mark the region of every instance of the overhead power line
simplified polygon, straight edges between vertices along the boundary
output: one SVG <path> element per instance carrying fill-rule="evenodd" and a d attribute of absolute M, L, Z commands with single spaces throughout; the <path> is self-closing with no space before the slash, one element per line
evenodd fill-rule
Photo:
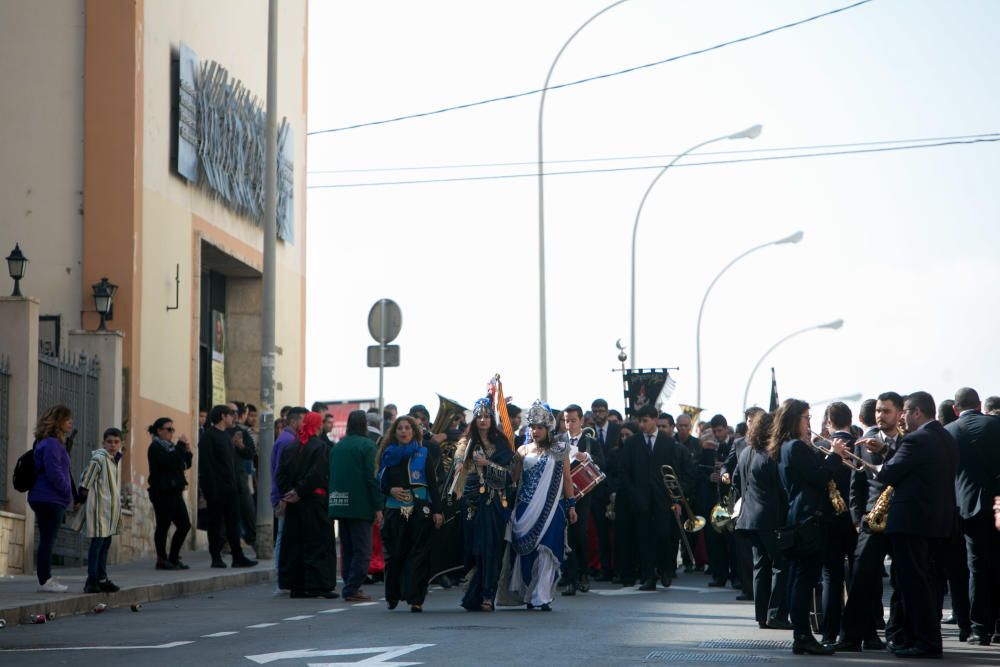
<path fill-rule="evenodd" d="M 861 0 L 854 3 L 803 19 L 759 32 L 730 40 L 708 47 L 669 57 L 657 61 L 612 72 L 588 77 L 570 82 L 549 86 L 547 90 L 551 91 L 618 76 L 703 54 L 737 44 L 753 40 L 767 35 L 797 27 L 865 5 L 874 0 Z M 404 115 L 380 120 L 364 122 L 340 127 L 310 131 L 307 136 L 333 133 L 386 124 L 435 115 L 534 95 L 543 92 L 544 87 L 533 90 L 446 107 L 435 110 Z"/>
<path fill-rule="evenodd" d="M 976 139 L 947 141 L 901 146 L 891 146 L 782 155 L 697 162 L 676 163 L 673 168 L 760 162 L 796 159 L 879 153 L 950 146 L 1000 142 L 1000 135 L 991 135 Z M 431 179 L 423 179 L 316 185 L 307 186 L 308 189 L 333 189 L 401 185 L 497 180 L 537 177 L 537 173 L 518 173 Z M 661 169 L 662 165 L 640 166 L 578 170 L 555 172 L 546 172 L 546 177 L 602 173 L 607 173 Z"/>
<path fill-rule="evenodd" d="M 698 152 L 699 156 L 745 154 L 862 147 L 867 146 L 935 142 L 1000 136 L 1000 133 L 985 133 L 980 134 L 868 141 L 863 142 L 743 149 Z M 500 167 L 535 166 L 538 161 L 504 162 L 387 167 L 376 167 L 320 170 L 309 170 L 307 174 L 335 174 L 410 171 L 468 169 Z M 581 158 L 545 161 L 545 165 L 663 159 L 674 159 L 678 154 L 650 154 L 648 155 L 618 156 L 591 158 Z"/>

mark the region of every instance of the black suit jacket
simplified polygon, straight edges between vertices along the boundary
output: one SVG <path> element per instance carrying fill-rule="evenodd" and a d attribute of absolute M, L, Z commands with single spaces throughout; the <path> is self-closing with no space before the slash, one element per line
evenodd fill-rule
<path fill-rule="evenodd" d="M 778 464 L 764 451 L 759 451 L 747 446 L 739 455 L 733 476 L 733 485 L 742 500 L 741 512 L 736 520 L 736 528 L 742 530 L 775 530 L 784 525 L 788 504 L 787 497 L 779 477 Z"/>
<path fill-rule="evenodd" d="M 579 438 L 576 444 L 577 448 L 580 452 L 588 452 L 595 463 L 603 472 L 606 467 L 606 456 L 598 441 L 583 433 Z M 566 435 L 571 441 L 573 436 Z"/>
<path fill-rule="evenodd" d="M 916 431 L 903 437 L 895 454 L 876 476 L 884 484 L 893 485 L 894 491 L 888 515 L 887 534 L 902 534 L 942 538 L 952 535 L 955 503 L 955 474 L 959 457 L 957 443 L 939 422 L 932 420 Z"/>
<path fill-rule="evenodd" d="M 824 457 L 802 441 L 797 439 L 784 442 L 780 450 L 779 473 L 789 500 L 787 519 L 787 525 L 796 525 L 813 516 L 832 517 L 834 513 L 829 495 L 828 484 L 837 468 L 842 467 L 840 455 L 832 454 Z"/>
<path fill-rule="evenodd" d="M 992 510 L 993 499 L 1000 491 L 997 478 L 1000 473 L 1000 418 L 976 412 L 967 412 L 958 419 L 944 427 L 957 443 L 959 454 L 955 487 L 959 511 L 963 519 L 971 518 L 982 512 Z"/>
<path fill-rule="evenodd" d="M 605 458 L 607 458 L 610 451 L 617 446 L 621 431 L 621 425 L 610 421 L 607 421 L 607 433 L 604 444 L 602 448 Z M 599 429 L 594 425 L 595 432 L 599 433 Z M 599 439 L 598 444 L 600 445 Z"/>
<path fill-rule="evenodd" d="M 645 435 L 640 433 L 629 438 L 623 445 L 619 461 L 620 466 L 619 485 L 627 488 L 632 511 L 637 512 L 651 512 L 656 505 L 666 509 L 672 504 L 665 487 L 661 472 L 661 465 L 669 465 L 673 466 L 683 489 L 689 487 L 691 483 L 687 452 L 672 438 L 657 432 L 652 452 L 648 447 Z"/>

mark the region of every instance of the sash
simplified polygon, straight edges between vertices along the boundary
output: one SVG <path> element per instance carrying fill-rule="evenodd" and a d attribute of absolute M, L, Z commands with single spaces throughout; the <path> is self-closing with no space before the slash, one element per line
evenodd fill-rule
<path fill-rule="evenodd" d="M 562 450 L 555 452 L 546 452 L 539 456 L 538 462 L 523 473 L 521 492 L 517 508 L 523 511 L 515 511 L 511 521 L 512 532 L 511 539 L 512 547 L 518 555 L 527 555 L 535 549 L 551 523 L 556 509 L 563 482 Z"/>

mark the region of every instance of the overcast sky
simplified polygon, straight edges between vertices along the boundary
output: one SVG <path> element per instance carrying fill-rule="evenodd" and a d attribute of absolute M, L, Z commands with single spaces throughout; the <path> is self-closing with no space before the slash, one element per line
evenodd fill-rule
<path fill-rule="evenodd" d="M 707 285 L 727 262 L 751 247 L 803 230 L 803 243 L 765 248 L 740 261 L 719 280 L 706 303 L 702 329 L 702 407 L 738 421 L 750 370 L 769 346 L 794 331 L 843 317 L 843 329 L 806 332 L 782 345 L 763 363 L 751 386 L 749 403 L 766 404 L 774 365 L 780 396 L 819 401 L 849 394 L 928 389 L 939 402 L 965 384 L 1000 395 L 997 311 L 1000 143 L 981 143 L 894 152 L 672 168 L 659 180 L 644 206 L 638 233 L 637 367 L 676 366 L 677 388 L 664 409 L 695 402 L 696 315 Z M 379 297 L 392 298 L 402 307 L 401 367 L 386 370 L 386 399 L 405 409 L 417 401 L 437 410 L 437 392 L 471 407 L 495 371 L 516 403 L 526 406 L 539 394 L 536 177 L 396 185 L 358 184 L 535 173 L 539 95 L 309 138 L 307 400 L 377 397 L 379 373 L 365 364 L 367 310 Z M 546 171 L 663 166 L 670 157 L 561 164 L 557 161 L 675 154 L 705 140 L 761 123 L 759 139 L 715 143 L 707 152 L 962 136 L 1000 132 L 999 3 L 989 0 L 876 0 L 805 25 L 671 63 L 548 93 L 544 121 Z M 540 88 L 558 48 L 607 0 L 362 2 L 313 0 L 309 9 L 309 130 L 314 131 L 389 118 Z M 658 171 L 654 168 L 546 177 L 545 194 L 550 404 L 560 407 L 602 396 L 620 410 L 623 403 L 615 340 L 629 340 L 630 235 L 640 199 Z M 769 0 L 765 2 L 630 0 L 598 18 L 567 48 L 552 78 L 557 84 L 640 65 L 738 38 L 851 4 L 845 1 Z M 754 154 L 687 157 L 687 163 L 762 156 Z"/>

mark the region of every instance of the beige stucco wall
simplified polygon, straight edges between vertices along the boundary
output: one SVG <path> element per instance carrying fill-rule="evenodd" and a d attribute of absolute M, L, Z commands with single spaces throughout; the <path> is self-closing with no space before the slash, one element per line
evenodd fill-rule
<path fill-rule="evenodd" d="M 83 98 L 84 0 L 0 0 L 0 116 L 3 120 L 3 144 L 0 154 L 0 258 L 5 257 L 17 242 L 30 261 L 21 291 L 40 300 L 40 314 L 62 315 L 62 346 L 66 343 L 66 331 L 80 327 L 80 308 L 93 309 L 93 303 L 81 304 L 83 141 Z M 5 262 L 0 261 L 0 294 L 9 294 L 12 287 Z"/>
<path fill-rule="evenodd" d="M 142 314 L 143 331 L 140 388 L 141 397 L 187 412 L 193 400 L 190 375 L 180 371 L 197 363 L 197 350 L 192 347 L 191 327 L 197 313 L 192 311 L 192 286 L 197 281 L 191 253 L 193 234 L 201 233 L 214 238 L 223 249 L 240 248 L 246 253 L 242 259 L 259 270 L 263 237 L 261 229 L 174 174 L 170 162 L 170 59 L 182 40 L 196 52 L 200 61 L 216 60 L 262 100 L 266 90 L 266 0 L 146 0 L 143 24 L 144 54 L 144 90 Z M 293 127 L 295 142 L 295 244 L 278 243 L 278 279 L 279 313 L 275 340 L 284 353 L 278 360 L 277 377 L 284 389 L 277 394 L 277 402 L 301 402 L 304 379 L 302 371 L 304 315 L 306 126 L 306 0 L 280 2 L 279 38 L 279 117 L 286 116 Z M 173 305 L 175 266 L 181 264 L 180 310 L 167 312 L 166 305 Z M 207 223 L 209 229 L 194 230 L 192 215 Z"/>

